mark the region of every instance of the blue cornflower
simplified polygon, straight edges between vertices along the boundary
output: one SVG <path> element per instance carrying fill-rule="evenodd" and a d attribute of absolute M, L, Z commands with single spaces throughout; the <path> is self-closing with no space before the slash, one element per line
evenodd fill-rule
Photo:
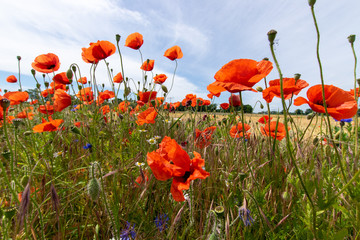
<path fill-rule="evenodd" d="M 84 147 L 83 145 L 83 149 L 90 149 L 91 151 L 92 145 L 89 143 L 87 143 Z"/>
<path fill-rule="evenodd" d="M 135 239 L 136 237 L 136 232 L 134 230 L 135 225 L 134 223 L 132 227 L 131 224 L 132 223 L 127 222 L 127 226 L 126 229 L 123 229 L 120 234 L 120 240 L 128 240 Z"/>
<path fill-rule="evenodd" d="M 167 214 L 161 214 L 157 216 L 154 221 L 156 225 L 156 226 L 159 230 L 161 232 L 167 228 L 168 220 L 169 222 L 169 216 L 168 218 Z"/>
<path fill-rule="evenodd" d="M 340 122 L 348 122 L 349 123 L 353 121 L 353 119 L 351 118 L 347 118 L 349 119 L 341 119 Z M 334 119 L 337 123 L 339 121 L 335 119 Z"/>
<path fill-rule="evenodd" d="M 243 222 L 245 226 L 249 226 L 254 223 L 254 221 L 250 214 L 251 213 L 249 209 L 245 208 L 247 207 L 243 205 L 243 206 L 239 208 L 239 216 L 240 218 Z"/>
<path fill-rule="evenodd" d="M 78 109 L 75 108 L 79 105 L 75 105 L 74 105 L 72 110 L 71 108 L 71 111 L 75 111 L 74 112 L 78 110 Z"/>

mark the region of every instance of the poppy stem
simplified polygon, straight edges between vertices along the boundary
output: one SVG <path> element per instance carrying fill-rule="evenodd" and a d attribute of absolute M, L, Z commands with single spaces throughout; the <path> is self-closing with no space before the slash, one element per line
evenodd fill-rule
<path fill-rule="evenodd" d="M 317 37 L 317 46 L 316 51 L 319 68 L 322 88 L 322 92 L 323 104 L 326 115 L 329 132 L 331 141 L 334 145 L 335 146 L 335 143 L 332 131 L 331 126 L 330 118 L 328 113 L 326 100 L 325 91 L 325 87 L 323 73 L 322 67 L 319 50 L 320 44 L 320 34 L 314 10 L 314 5 L 312 5 L 311 8 L 311 12 L 313 17 L 314 23 L 316 29 Z M 337 148 L 338 147 L 334 147 L 338 162 L 345 182 L 347 181 L 347 177 L 346 177 L 343 165 Z"/>
<path fill-rule="evenodd" d="M 300 181 L 302 187 L 310 203 L 312 210 L 313 224 L 312 229 L 315 239 L 318 239 L 316 229 L 316 212 L 315 205 L 305 185 L 302 177 L 296 162 L 293 155 L 293 148 L 292 148 L 290 139 L 287 118 L 287 110 L 284 96 L 283 83 L 283 76 L 278 62 L 274 51 L 274 46 L 273 48 L 274 42 L 270 40 L 270 47 L 272 56 L 276 65 L 277 70 L 278 70 L 280 81 L 280 89 L 281 97 L 283 108 L 284 122 L 286 134 L 286 144 L 291 161 L 294 167 Z M 276 35 L 276 30 L 275 33 Z"/>

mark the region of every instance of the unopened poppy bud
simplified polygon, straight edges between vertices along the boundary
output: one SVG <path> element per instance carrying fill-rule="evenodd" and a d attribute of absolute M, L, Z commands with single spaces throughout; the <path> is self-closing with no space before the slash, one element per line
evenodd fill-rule
<path fill-rule="evenodd" d="M 131 92 L 130 88 L 128 87 L 126 87 L 124 91 L 124 95 L 125 97 L 129 95 Z"/>
<path fill-rule="evenodd" d="M 295 75 L 294 73 L 294 78 L 296 81 L 300 79 L 301 75 L 302 74 L 297 73 Z"/>
<path fill-rule="evenodd" d="M 33 69 L 31 69 L 31 72 L 34 77 L 36 73 L 37 72 Z"/>
<path fill-rule="evenodd" d="M 4 93 L 7 93 L 9 91 L 6 89 L 4 89 Z"/>
<path fill-rule="evenodd" d="M 21 59 L 21 56 L 17 56 L 18 61 L 22 60 Z"/>
<path fill-rule="evenodd" d="M 76 66 L 72 66 L 72 71 L 75 72 L 76 72 Z"/>
<path fill-rule="evenodd" d="M 25 136 L 28 136 L 32 134 L 34 132 L 30 131 L 26 131 L 22 134 Z"/>
<path fill-rule="evenodd" d="M 8 160 L 10 159 L 10 151 L 8 150 L 4 151 L 3 150 L 2 155 L 3 157 Z"/>
<path fill-rule="evenodd" d="M 311 7 L 315 5 L 316 1 L 317 0 L 308 0 L 309 6 L 311 6 Z"/>
<path fill-rule="evenodd" d="M 155 100 L 151 100 L 151 104 L 154 108 L 156 105 L 156 104 Z"/>
<path fill-rule="evenodd" d="M 307 119 L 310 120 L 315 116 L 313 115 L 315 114 L 311 113 L 307 115 Z"/>
<path fill-rule="evenodd" d="M 21 125 L 19 124 L 22 124 L 22 119 L 18 118 L 12 120 L 13 124 L 15 127 L 16 128 L 17 128 Z"/>
<path fill-rule="evenodd" d="M 42 77 L 45 79 L 46 76 L 43 72 Z"/>
<path fill-rule="evenodd" d="M 91 200 L 96 201 L 99 197 L 101 189 L 100 184 L 98 179 L 94 178 L 91 178 L 87 186 L 87 191 L 89 196 Z"/>
<path fill-rule="evenodd" d="M 73 78 L 73 73 L 71 69 L 68 69 L 66 73 L 67 78 L 70 80 Z"/>
<path fill-rule="evenodd" d="M 71 126 L 71 128 L 70 128 L 72 132 L 76 134 L 80 134 L 80 132 L 79 128 L 78 128 L 75 126 Z"/>
<path fill-rule="evenodd" d="M 357 80 L 358 85 L 360 85 L 360 78 L 358 79 Z"/>
<path fill-rule="evenodd" d="M 357 35 L 353 35 L 353 34 L 349 36 L 348 37 L 349 44 L 350 42 L 351 44 L 355 42 L 356 36 Z"/>
<path fill-rule="evenodd" d="M 222 206 L 216 206 L 214 210 L 218 218 L 219 217 L 224 217 L 224 207 Z"/>
<path fill-rule="evenodd" d="M 10 100 L 6 99 L 8 98 L 4 98 L 0 100 L 0 104 L 3 109 L 4 113 L 6 110 L 10 105 Z"/>
<path fill-rule="evenodd" d="M 261 102 L 260 104 L 260 108 L 263 109 L 264 107 L 264 106 Z"/>
<path fill-rule="evenodd" d="M 49 86 L 49 82 L 44 82 L 45 87 L 48 88 Z"/>
<path fill-rule="evenodd" d="M 118 43 L 120 40 L 121 36 L 118 34 L 116 34 L 116 42 Z"/>
<path fill-rule="evenodd" d="M 273 30 L 271 30 L 267 33 L 268 37 L 268 39 L 271 45 L 273 44 L 277 33 L 277 31 L 272 29 Z"/>
<path fill-rule="evenodd" d="M 313 145 L 317 146 L 315 145 L 317 145 L 319 141 L 318 137 L 315 137 L 313 140 Z"/>
<path fill-rule="evenodd" d="M 104 82 L 102 85 L 102 88 L 106 87 L 105 86 Z"/>
<path fill-rule="evenodd" d="M 39 90 L 41 86 L 41 84 L 37 83 L 36 86 Z"/>
<path fill-rule="evenodd" d="M 166 93 L 168 92 L 168 90 L 166 86 L 165 85 L 161 85 L 162 90 Z"/>
<path fill-rule="evenodd" d="M 78 89 L 81 90 L 82 88 L 81 84 L 80 86 L 79 84 Z"/>
<path fill-rule="evenodd" d="M 256 89 L 258 92 L 262 92 L 263 90 L 264 89 L 260 86 L 256 87 Z"/>
<path fill-rule="evenodd" d="M 269 59 L 270 58 L 266 57 L 262 59 L 265 61 L 269 61 Z"/>

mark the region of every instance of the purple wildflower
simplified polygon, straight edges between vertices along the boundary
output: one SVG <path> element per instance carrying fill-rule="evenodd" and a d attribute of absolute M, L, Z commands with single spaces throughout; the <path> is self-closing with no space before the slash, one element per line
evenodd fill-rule
<path fill-rule="evenodd" d="M 156 225 L 156 226 L 159 230 L 161 232 L 167 228 L 168 220 L 169 222 L 169 216 L 168 218 L 167 214 L 161 214 L 157 216 L 154 221 Z"/>
<path fill-rule="evenodd" d="M 131 224 L 132 223 L 127 222 L 127 226 L 126 229 L 123 229 L 120 234 L 120 239 L 123 240 L 128 240 L 135 239 L 136 237 L 136 232 L 134 230 L 135 225 L 134 223 L 132 227 Z"/>

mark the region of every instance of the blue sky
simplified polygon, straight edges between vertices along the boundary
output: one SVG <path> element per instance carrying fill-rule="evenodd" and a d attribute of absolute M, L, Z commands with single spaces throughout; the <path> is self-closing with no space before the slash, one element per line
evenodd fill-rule
<path fill-rule="evenodd" d="M 206 86 L 214 81 L 214 74 L 225 64 L 234 59 L 246 58 L 258 60 L 268 56 L 272 62 L 267 35 L 268 30 L 274 29 L 278 30 L 276 52 L 284 77 L 292 77 L 294 73 L 301 73 L 303 79 L 309 82 L 310 86 L 320 83 L 319 70 L 316 57 L 316 35 L 310 9 L 306 0 L 291 1 L 287 0 L 227 0 L 223 1 L 207 0 L 166 0 L 150 1 L 134 0 L 130 1 L 90 0 L 59 0 L 55 1 L 41 0 L 19 0 L 15 1 L 2 1 L 0 12 L 0 44 L 0 89 L 18 90 L 18 85 L 8 84 L 5 80 L 7 76 L 13 74 L 17 76 L 17 55 L 22 56 L 21 71 L 22 84 L 24 88 L 35 88 L 35 83 L 30 74 L 31 64 L 37 55 L 51 52 L 59 56 L 61 64 L 59 72 L 67 70 L 71 63 L 79 63 L 83 75 L 89 76 L 89 64 L 85 64 L 81 58 L 81 48 L 99 40 L 107 40 L 115 43 L 115 34 L 120 34 L 122 38 L 120 44 L 125 66 L 125 75 L 139 81 L 142 75 L 139 69 L 141 62 L 138 51 L 124 47 L 125 37 L 134 32 L 140 32 L 144 37 L 144 44 L 141 48 L 143 56 L 155 60 L 154 74 L 165 73 L 171 78 L 175 63 L 162 56 L 165 50 L 174 45 L 180 45 L 185 56 L 178 61 L 178 68 L 173 90 L 170 94 L 173 101 L 181 100 L 189 92 L 205 98 L 207 93 Z M 320 52 L 323 63 L 325 82 L 349 90 L 353 87 L 353 79 L 354 59 L 347 38 L 351 33 L 360 36 L 360 27 L 359 0 L 348 0 L 334 1 L 318 0 L 315 6 L 315 10 L 321 34 Z M 256 101 L 262 99 L 261 93 L 245 92 L 244 103 L 254 105 Z M 109 85 L 104 65 L 100 65 L 96 80 Z M 115 73 L 120 71 L 119 56 L 114 54 L 108 60 Z M 229 93 L 223 93 L 221 98 L 216 100 L 217 104 L 228 100 Z M 280 109 L 280 101 L 276 99 L 271 105 L 272 110 Z M 279 77 L 275 68 L 268 77 L 268 81 Z M 359 38 L 355 43 L 356 53 L 360 51 Z M 306 89 L 299 95 L 306 96 Z M 265 86 L 262 80 L 257 86 Z"/>

